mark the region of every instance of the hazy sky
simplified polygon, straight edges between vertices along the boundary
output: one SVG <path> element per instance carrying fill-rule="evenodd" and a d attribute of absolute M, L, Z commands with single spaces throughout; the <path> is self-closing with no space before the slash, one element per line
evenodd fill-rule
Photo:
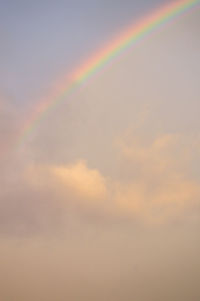
<path fill-rule="evenodd" d="M 67 301 L 200 301 L 199 281 L 200 277 L 200 240 L 199 236 L 200 224 L 200 87 L 200 5 L 194 8 L 143 39 L 95 76 L 75 95 L 66 99 L 47 114 L 19 146 L 18 141 L 22 126 L 38 103 L 47 96 L 57 81 L 67 75 L 83 61 L 134 22 L 168 1 L 157 0 L 135 1 L 124 0 L 90 1 L 44 0 L 40 1 L 4 0 L 0 2 L 0 33 L 1 37 L 0 74 L 0 301 Z"/>

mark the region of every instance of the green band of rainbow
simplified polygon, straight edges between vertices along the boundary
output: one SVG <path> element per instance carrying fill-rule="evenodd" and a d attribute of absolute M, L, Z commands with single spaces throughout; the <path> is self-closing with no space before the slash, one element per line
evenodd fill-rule
<path fill-rule="evenodd" d="M 57 90 L 44 100 L 42 100 L 28 119 L 20 135 L 17 140 L 19 144 L 29 134 L 50 109 L 52 109 L 59 103 L 65 100 L 70 95 L 73 93 L 95 73 L 120 54 L 124 52 L 129 47 L 133 45 L 137 41 L 161 25 L 171 20 L 177 16 L 182 14 L 191 8 L 200 3 L 200 0 L 179 0 L 168 4 L 158 9 L 130 27 L 115 40 L 110 43 L 99 52 L 98 52 L 71 74 L 70 78 L 67 82 L 61 81 L 63 82 Z"/>

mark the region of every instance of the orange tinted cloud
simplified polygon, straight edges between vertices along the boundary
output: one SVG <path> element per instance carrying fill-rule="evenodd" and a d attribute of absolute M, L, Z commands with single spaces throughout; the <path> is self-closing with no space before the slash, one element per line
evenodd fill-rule
<path fill-rule="evenodd" d="M 163 135 L 146 144 L 138 140 L 129 140 L 129 143 L 121 142 L 120 146 L 121 164 L 126 171 L 127 167 L 133 173 L 124 179 L 123 176 L 118 178 L 106 177 L 96 168 L 90 168 L 85 160 L 80 160 L 69 165 L 57 166 L 39 166 L 30 171 L 30 179 L 33 184 L 36 179 L 36 186 L 43 185 L 43 189 L 49 187 L 50 190 L 58 193 L 60 199 L 65 203 L 73 201 L 73 203 L 79 204 L 87 210 L 94 210 L 101 214 L 111 214 L 117 217 L 137 218 L 149 222 L 163 222 L 169 219 L 178 217 L 184 214 L 185 210 L 193 208 L 195 205 L 200 203 L 200 191 L 198 179 L 194 179 L 187 169 L 188 154 L 190 154 L 186 148 L 183 148 L 178 135 Z"/>
<path fill-rule="evenodd" d="M 106 194 L 106 181 L 97 169 L 91 169 L 85 164 L 87 163 L 83 161 L 79 161 L 74 164 L 69 165 L 65 166 L 59 166 L 51 167 L 51 171 L 55 176 L 67 190 L 79 197 L 90 200 L 104 199 Z"/>

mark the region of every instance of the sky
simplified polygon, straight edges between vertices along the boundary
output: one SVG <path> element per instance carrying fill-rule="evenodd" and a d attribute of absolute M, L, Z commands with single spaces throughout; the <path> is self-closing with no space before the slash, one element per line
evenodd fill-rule
<path fill-rule="evenodd" d="M 153 0 L 115 1 L 80 0 L 70 1 L 66 0 L 48 1 L 0 0 L 0 34 L 2 42 L 0 48 L 0 245 L 0 300 L 19 301 L 100 301 L 104 300 L 115 301 L 199 301 L 200 253 L 200 123 L 199 119 L 200 99 L 200 5 L 157 29 L 124 52 L 94 76 L 76 93 L 59 103 L 39 120 L 28 135 L 21 137 L 22 128 L 43 99 L 47 98 L 58 82 L 64 78 L 128 27 L 157 8 L 174 1 Z"/>

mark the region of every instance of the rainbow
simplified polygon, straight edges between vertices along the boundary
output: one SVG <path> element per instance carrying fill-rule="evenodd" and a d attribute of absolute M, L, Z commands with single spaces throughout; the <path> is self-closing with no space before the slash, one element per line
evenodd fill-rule
<path fill-rule="evenodd" d="M 78 90 L 78 88 L 84 84 L 88 79 L 131 46 L 140 39 L 149 34 L 155 29 L 187 11 L 196 5 L 200 4 L 200 0 L 178 0 L 167 4 L 146 16 L 128 28 L 117 38 L 103 48 L 73 72 L 69 77 L 66 84 L 65 78 L 58 86 L 57 89 L 44 99 L 40 101 L 26 122 L 18 138 L 18 144 L 25 139 L 44 116 L 59 103 L 63 101 L 68 97 Z"/>

